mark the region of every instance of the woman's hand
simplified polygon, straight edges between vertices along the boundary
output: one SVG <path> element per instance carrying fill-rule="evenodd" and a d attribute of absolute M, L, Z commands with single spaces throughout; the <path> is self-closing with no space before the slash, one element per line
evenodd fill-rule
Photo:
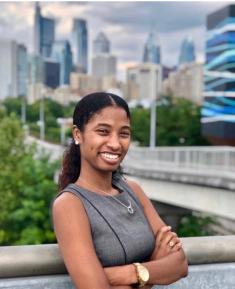
<path fill-rule="evenodd" d="M 156 237 L 155 246 L 154 252 L 152 254 L 150 258 L 150 260 L 156 260 L 168 255 L 181 249 L 182 248 L 182 244 L 176 233 L 172 232 L 170 226 L 162 226 L 158 232 Z"/>

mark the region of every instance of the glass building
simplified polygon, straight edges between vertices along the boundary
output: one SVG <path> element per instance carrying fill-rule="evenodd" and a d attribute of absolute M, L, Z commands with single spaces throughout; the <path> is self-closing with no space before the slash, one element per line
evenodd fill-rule
<path fill-rule="evenodd" d="M 36 2 L 35 7 L 34 29 L 34 48 L 35 52 L 37 55 L 41 55 L 46 58 L 51 56 L 52 46 L 54 42 L 55 38 L 55 20 L 50 18 L 48 18 L 41 16 L 41 10 L 38 2 Z"/>
<path fill-rule="evenodd" d="M 18 95 L 21 96 L 25 96 L 27 93 L 27 79 L 28 75 L 27 64 L 27 50 L 25 46 L 21 44 L 18 44 L 17 47 L 17 81 Z"/>
<path fill-rule="evenodd" d="M 195 48 L 193 40 L 188 37 L 182 41 L 180 52 L 179 61 L 179 65 L 187 63 L 190 63 L 195 61 Z"/>
<path fill-rule="evenodd" d="M 161 64 L 160 46 L 156 43 L 156 40 L 155 33 L 151 32 L 148 37 L 147 41 L 144 47 L 143 60 L 143 62 L 155 63 L 156 64 Z"/>
<path fill-rule="evenodd" d="M 58 87 L 59 86 L 60 78 L 60 64 L 50 59 L 45 59 L 44 62 L 44 83 L 46 86 L 54 89 Z"/>
<path fill-rule="evenodd" d="M 70 45 L 68 41 L 66 40 L 60 40 L 62 41 L 57 41 L 53 44 L 52 51 L 52 58 L 57 62 L 60 64 L 60 85 L 69 84 L 70 72 L 71 74 L 72 68 L 72 54 Z"/>
<path fill-rule="evenodd" d="M 74 64 L 79 72 L 87 73 L 88 69 L 88 39 L 87 24 L 85 20 L 81 19 L 74 19 L 73 23 L 72 40 L 73 61 Z"/>
<path fill-rule="evenodd" d="M 100 32 L 97 36 L 93 42 L 93 54 L 96 55 L 104 53 L 110 53 L 110 42 L 107 37 L 103 32 Z"/>
<path fill-rule="evenodd" d="M 202 134 L 214 144 L 222 144 L 235 145 L 235 5 L 229 5 L 207 16 L 207 29 L 206 52 L 206 60 L 204 70 L 204 100 L 201 114 Z"/>

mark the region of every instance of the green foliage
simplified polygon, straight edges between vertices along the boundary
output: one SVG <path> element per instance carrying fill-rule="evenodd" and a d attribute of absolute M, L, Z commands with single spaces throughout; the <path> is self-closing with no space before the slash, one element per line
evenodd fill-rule
<path fill-rule="evenodd" d="M 203 138 L 201 134 L 200 115 L 200 107 L 192 102 L 188 100 L 181 98 L 174 99 L 169 96 L 164 96 L 159 102 L 157 109 L 157 146 L 186 146 L 209 145 L 206 139 Z M 149 145 L 150 118 L 150 114 L 149 110 L 142 108 L 136 108 L 131 111 L 133 133 L 132 134 L 133 141 L 138 141 L 140 145 L 147 146 Z"/>
<path fill-rule="evenodd" d="M 29 147 L 24 144 L 24 137 L 22 129 L 18 120 L 13 116 L 1 118 L 0 127 L 0 220 L 1 225 L 0 232 L 0 245 L 21 244 L 29 244 L 50 243 L 55 241 L 54 233 L 51 228 L 50 219 L 50 204 L 57 189 L 57 185 L 54 182 L 54 173 L 59 164 L 55 163 L 48 163 L 48 156 L 42 156 L 39 158 L 35 158 L 35 149 L 33 146 Z"/>
<path fill-rule="evenodd" d="M 16 98 L 9 98 L 11 97 L 7 98 L 2 102 L 4 103 L 2 103 L 5 108 L 8 115 L 10 115 L 13 111 L 20 119 L 21 111 L 21 99 L 20 97 Z"/>
<path fill-rule="evenodd" d="M 214 231 L 209 226 L 216 223 L 214 219 L 208 216 L 205 217 L 201 216 L 189 215 L 191 216 L 187 216 L 183 217 L 178 228 L 177 233 L 180 237 L 191 237 L 202 236 L 206 236 L 215 235 Z"/>
<path fill-rule="evenodd" d="M 131 110 L 131 114 L 132 132 L 132 138 L 133 140 L 138 142 L 139 144 L 143 146 L 147 146 L 149 145 L 150 125 L 150 113 L 148 109 L 140 108 L 136 108 Z"/>
<path fill-rule="evenodd" d="M 43 102 L 44 111 L 45 129 L 45 140 L 55 143 L 60 143 L 60 126 L 57 122 L 57 118 L 61 117 L 63 118 L 72 117 L 73 113 L 76 103 L 71 103 L 67 106 L 63 106 L 60 104 L 50 99 L 46 98 Z M 40 112 L 39 114 L 41 104 L 40 99 L 32 104 L 28 104 L 26 107 L 26 122 L 30 129 L 30 134 L 35 135 L 33 136 L 40 137 L 40 129 L 37 123 L 40 117 Z M 5 108 L 8 115 L 13 112 L 14 112 L 19 119 L 21 116 L 21 98 L 6 98 L 2 104 Z M 66 136 L 71 134 L 71 132 L 67 133 L 66 131 Z"/>

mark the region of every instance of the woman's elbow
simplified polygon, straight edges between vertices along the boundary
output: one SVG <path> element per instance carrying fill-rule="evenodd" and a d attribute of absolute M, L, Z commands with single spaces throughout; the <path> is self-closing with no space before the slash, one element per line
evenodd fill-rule
<path fill-rule="evenodd" d="M 182 267 L 181 278 L 187 277 L 188 273 L 188 262 L 186 256 L 182 262 Z"/>

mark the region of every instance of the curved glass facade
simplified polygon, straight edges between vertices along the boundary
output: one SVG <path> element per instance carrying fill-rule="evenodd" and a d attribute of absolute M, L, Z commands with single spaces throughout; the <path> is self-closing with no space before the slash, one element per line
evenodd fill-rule
<path fill-rule="evenodd" d="M 215 144 L 235 144 L 235 5 L 229 5 L 207 16 L 207 29 L 206 52 L 206 62 L 204 68 L 204 101 L 201 113 L 202 133 Z"/>

